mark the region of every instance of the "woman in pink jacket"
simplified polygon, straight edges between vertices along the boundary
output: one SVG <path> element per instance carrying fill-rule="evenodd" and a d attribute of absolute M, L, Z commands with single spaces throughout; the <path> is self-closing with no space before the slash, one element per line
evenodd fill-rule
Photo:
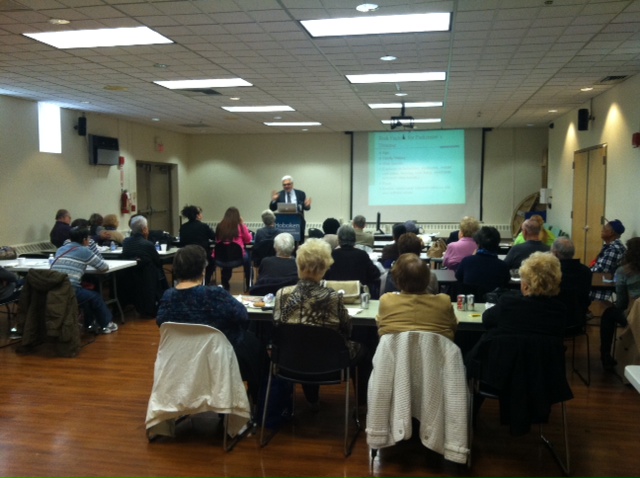
<path fill-rule="evenodd" d="M 226 211 L 222 220 L 217 226 L 216 231 L 216 241 L 217 247 L 220 243 L 225 244 L 235 243 L 239 245 L 242 250 L 244 260 L 245 290 L 249 290 L 250 266 L 250 259 L 245 247 L 248 244 L 252 242 L 252 236 L 248 229 L 244 223 L 239 211 L 236 207 L 229 207 Z M 223 287 L 228 291 L 230 288 L 229 281 L 232 274 L 232 268 L 223 267 L 221 274 Z"/>

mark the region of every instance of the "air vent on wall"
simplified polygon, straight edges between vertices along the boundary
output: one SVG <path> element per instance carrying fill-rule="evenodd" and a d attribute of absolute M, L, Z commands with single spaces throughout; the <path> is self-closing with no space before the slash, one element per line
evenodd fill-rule
<path fill-rule="evenodd" d="M 599 81 L 599 84 L 606 84 L 619 83 L 623 81 L 627 78 L 628 78 L 628 75 L 612 75 L 606 77 Z"/>
<path fill-rule="evenodd" d="M 171 91 L 173 91 L 189 97 L 206 96 L 219 96 L 222 94 L 217 91 L 211 88 L 193 88 L 189 89 L 175 89 Z"/>

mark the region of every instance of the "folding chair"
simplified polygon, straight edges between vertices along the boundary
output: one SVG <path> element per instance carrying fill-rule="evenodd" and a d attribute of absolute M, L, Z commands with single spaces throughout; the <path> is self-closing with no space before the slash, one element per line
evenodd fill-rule
<path fill-rule="evenodd" d="M 224 432 L 223 447 L 225 451 L 230 451 L 240 439 L 251 430 L 250 423 L 251 414 L 250 405 L 233 348 L 224 334 L 215 328 L 208 325 L 166 322 L 161 325 L 160 332 L 161 337 L 154 369 L 154 384 L 148 404 L 146 420 L 147 436 L 150 442 L 159 435 L 175 436 L 176 419 L 209 411 L 224 414 Z M 228 446 L 227 436 L 235 438 Z"/>

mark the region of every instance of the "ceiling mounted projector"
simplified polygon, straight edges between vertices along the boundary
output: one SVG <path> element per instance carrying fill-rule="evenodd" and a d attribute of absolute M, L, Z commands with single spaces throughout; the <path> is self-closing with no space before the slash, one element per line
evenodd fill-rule
<path fill-rule="evenodd" d="M 391 120 L 390 126 L 392 130 L 397 128 L 402 127 L 406 129 L 413 129 L 414 125 L 414 117 L 405 115 L 405 105 L 403 101 L 401 108 L 400 116 L 393 116 L 389 119 Z"/>

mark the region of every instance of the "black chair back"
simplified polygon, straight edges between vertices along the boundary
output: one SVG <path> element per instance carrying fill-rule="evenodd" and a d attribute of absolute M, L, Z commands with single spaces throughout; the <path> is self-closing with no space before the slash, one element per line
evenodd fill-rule
<path fill-rule="evenodd" d="M 317 228 L 310 228 L 307 233 L 309 238 L 323 238 L 325 234 L 324 233 L 323 231 Z"/>
<path fill-rule="evenodd" d="M 324 327 L 298 324 L 282 324 L 274 328 L 273 346 L 271 358 L 273 364 L 276 365 L 277 375 L 282 378 L 301 383 L 327 384 L 338 383 L 342 380 L 341 372 L 349 367 L 350 361 L 349 351 L 344 338 L 338 331 Z"/>
<path fill-rule="evenodd" d="M 231 268 L 243 265 L 243 251 L 240 245 L 232 242 L 226 243 L 219 242 L 215 244 L 214 253 L 216 265 L 220 267 L 227 267 Z"/>
<path fill-rule="evenodd" d="M 259 267 L 262 259 L 266 257 L 275 256 L 276 252 L 274 248 L 274 240 L 264 240 L 254 245 L 251 251 L 251 256 L 254 267 Z"/>

